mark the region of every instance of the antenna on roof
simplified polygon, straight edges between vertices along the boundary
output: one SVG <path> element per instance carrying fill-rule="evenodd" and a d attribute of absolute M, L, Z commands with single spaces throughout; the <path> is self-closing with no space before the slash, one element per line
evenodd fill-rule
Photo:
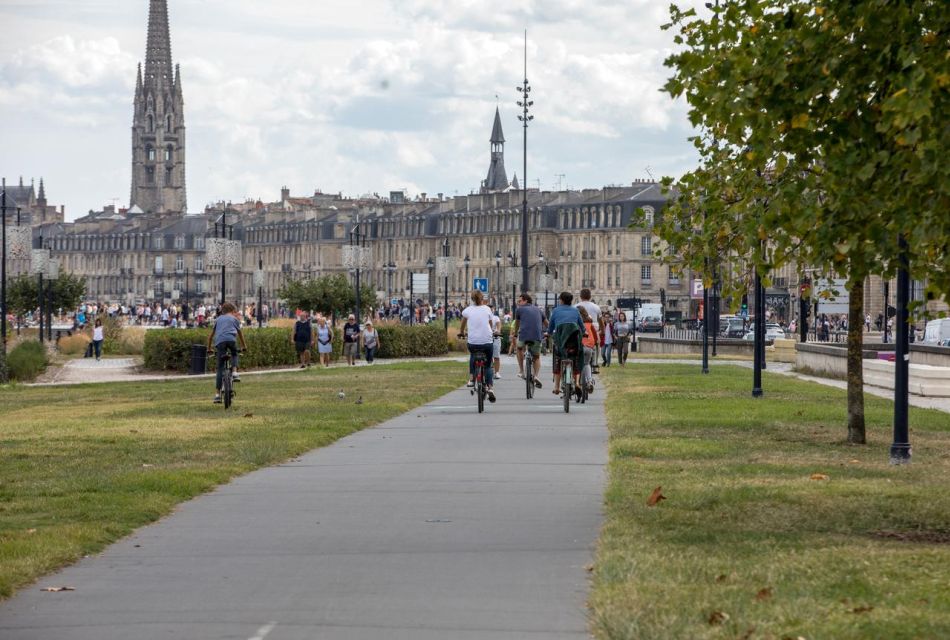
<path fill-rule="evenodd" d="M 646 172 L 650 178 L 651 182 L 656 182 L 652 172 L 651 168 L 648 164 L 645 168 Z"/>

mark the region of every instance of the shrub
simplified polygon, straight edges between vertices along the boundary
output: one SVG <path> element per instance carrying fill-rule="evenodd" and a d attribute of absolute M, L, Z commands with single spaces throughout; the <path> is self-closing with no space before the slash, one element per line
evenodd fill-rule
<path fill-rule="evenodd" d="M 292 328 L 297 320 L 290 318 L 276 318 L 268 320 L 268 327 L 273 328 L 281 328 L 285 329 Z"/>
<path fill-rule="evenodd" d="M 385 358 L 422 357 L 443 355 L 449 350 L 444 329 L 441 324 L 421 325 L 384 324 L 376 328 L 380 338 L 380 347 L 378 357 Z"/>
<path fill-rule="evenodd" d="M 206 345 L 211 329 L 157 329 L 145 332 L 143 352 L 145 368 L 151 370 L 187 372 L 190 366 L 191 349 L 192 345 Z M 291 329 L 268 327 L 266 328 L 247 328 L 243 329 L 249 352 L 240 356 L 240 369 L 264 368 L 295 365 L 298 361 L 295 350 L 290 340 Z M 333 343 L 334 349 L 332 359 L 338 359 L 342 352 L 342 331 L 335 331 Z M 214 356 L 208 355 L 208 371 L 215 369 Z M 314 359 L 318 358 L 314 349 Z"/>
<path fill-rule="evenodd" d="M 122 347 L 125 334 L 125 319 L 108 316 L 107 314 L 99 314 L 102 321 L 104 341 L 102 346 L 104 355 L 120 355 L 124 354 Z"/>
<path fill-rule="evenodd" d="M 77 333 L 70 336 L 63 336 L 57 343 L 57 347 L 60 352 L 65 355 L 79 355 L 84 354 L 91 340 L 88 334 L 81 333 Z"/>
<path fill-rule="evenodd" d="M 47 354 L 44 346 L 38 342 L 29 341 L 18 344 L 7 356 L 7 362 L 10 378 L 22 382 L 28 382 L 34 380 L 45 368 L 47 364 Z"/>

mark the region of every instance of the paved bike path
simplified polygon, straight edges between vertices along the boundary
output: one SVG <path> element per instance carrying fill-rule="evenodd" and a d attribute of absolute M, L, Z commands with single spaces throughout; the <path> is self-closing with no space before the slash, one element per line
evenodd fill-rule
<path fill-rule="evenodd" d="M 363 639 L 445 639 L 586 638 L 587 571 L 601 520 L 607 433 L 600 391 L 566 416 L 550 388 L 550 375 L 542 374 L 546 386 L 533 401 L 524 400 L 524 383 L 513 375 L 512 359 L 504 358 L 507 376 L 497 386 L 499 400 L 479 416 L 468 390 L 456 390 L 430 404 L 282 465 L 257 471 L 179 507 L 174 514 L 66 570 L 43 579 L 0 606 L 0 637 L 6 640 L 233 639 L 244 640 Z M 75 591 L 45 593 L 41 586 L 75 586 Z"/>

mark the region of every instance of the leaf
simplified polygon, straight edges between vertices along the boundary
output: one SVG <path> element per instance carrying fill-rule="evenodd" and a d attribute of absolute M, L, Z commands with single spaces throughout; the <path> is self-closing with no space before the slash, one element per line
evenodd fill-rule
<path fill-rule="evenodd" d="M 720 625 L 724 623 L 729 620 L 730 616 L 726 612 L 720 611 L 713 611 L 708 618 L 708 623 L 711 625 Z"/>
<path fill-rule="evenodd" d="M 860 606 L 855 608 L 850 612 L 857 614 L 871 612 L 874 608 L 873 606 Z"/>
<path fill-rule="evenodd" d="M 75 588 L 70 586 L 61 586 L 57 587 L 50 587 L 42 588 L 41 591 L 46 592 L 58 592 L 71 591 L 75 591 Z"/>
<path fill-rule="evenodd" d="M 661 492 L 661 486 L 657 486 L 653 491 L 646 502 L 647 506 L 656 506 L 661 500 L 665 500 L 666 498 Z"/>
<path fill-rule="evenodd" d="M 810 477 L 811 480 L 822 481 L 829 480 L 829 476 L 825 474 L 819 473 L 813 473 Z"/>
<path fill-rule="evenodd" d="M 766 587 L 759 590 L 756 595 L 755 598 L 756 601 L 762 601 L 770 599 L 773 595 L 773 591 L 771 587 Z"/>
<path fill-rule="evenodd" d="M 722 583 L 726 581 L 728 579 L 727 578 L 726 574 L 721 574 L 719 575 L 718 575 L 715 581 L 718 583 Z"/>
<path fill-rule="evenodd" d="M 803 113 L 793 116 L 791 122 L 791 127 L 794 129 L 799 129 L 808 127 L 809 118 L 810 118 L 808 113 Z"/>
<path fill-rule="evenodd" d="M 247 413 L 242 417 L 247 418 L 251 418 L 253 417 L 253 413 Z"/>

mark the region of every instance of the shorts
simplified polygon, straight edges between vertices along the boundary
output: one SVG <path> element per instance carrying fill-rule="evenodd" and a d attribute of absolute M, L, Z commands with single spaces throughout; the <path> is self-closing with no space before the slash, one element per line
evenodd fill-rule
<path fill-rule="evenodd" d="M 309 341 L 295 341 L 295 345 L 296 353 L 299 355 L 307 351 L 310 345 Z"/>
<path fill-rule="evenodd" d="M 345 357 L 359 358 L 359 346 L 358 342 L 349 342 L 343 344 L 343 352 Z"/>
<path fill-rule="evenodd" d="M 552 367 L 554 375 L 559 375 L 561 372 L 561 362 L 562 358 L 555 349 L 552 355 Z M 574 373 L 576 375 L 580 373 L 582 368 L 582 354 L 578 353 L 573 356 L 565 356 L 565 359 L 570 359 L 573 361 Z"/>
<path fill-rule="evenodd" d="M 518 340 L 517 343 L 518 350 L 523 349 L 527 346 L 528 350 L 535 356 L 539 356 L 541 352 L 541 345 L 540 341 L 531 340 L 527 341 L 522 340 Z"/>
<path fill-rule="evenodd" d="M 501 355 L 501 338 L 495 338 L 493 341 L 493 358 L 499 359 Z"/>

